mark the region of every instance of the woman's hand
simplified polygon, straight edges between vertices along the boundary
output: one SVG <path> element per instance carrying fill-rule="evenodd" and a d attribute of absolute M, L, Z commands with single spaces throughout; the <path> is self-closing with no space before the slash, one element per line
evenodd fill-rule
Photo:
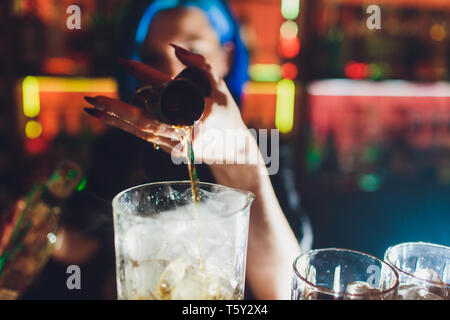
<path fill-rule="evenodd" d="M 239 110 L 223 80 L 218 78 L 202 56 L 173 45 L 176 57 L 185 65 L 199 68 L 205 71 L 209 78 L 212 86 L 211 98 L 206 99 L 205 111 L 202 117 L 194 126 L 193 146 L 196 160 L 209 164 L 216 183 L 254 192 L 256 196 L 251 212 L 250 219 L 247 258 L 247 277 L 257 299 L 289 299 L 292 261 L 300 254 L 300 247 L 280 207 L 274 192 L 261 154 L 254 138 L 243 122 Z M 159 144 L 161 148 L 177 157 L 184 157 L 185 151 L 179 142 L 180 138 L 175 129 L 151 118 L 141 109 L 115 99 L 100 96 L 85 99 L 95 107 L 87 110 L 89 114 L 102 119 L 105 123 L 122 129 L 150 142 Z M 168 76 L 139 62 L 128 60 L 122 63 L 129 72 L 144 84 L 159 85 L 169 80 Z"/>
<path fill-rule="evenodd" d="M 202 56 L 188 51 L 176 45 L 172 45 L 175 50 L 175 55 L 184 65 L 198 68 L 204 71 L 210 80 L 212 87 L 212 94 L 206 100 L 204 113 L 199 121 L 194 125 L 193 138 L 193 146 L 196 162 L 200 161 L 209 164 L 236 163 L 245 163 L 249 160 L 261 161 L 261 157 L 255 141 L 243 121 L 239 110 L 224 81 L 217 76 Z M 160 122 L 153 118 L 144 110 L 116 99 L 101 96 L 84 98 L 95 108 L 85 109 L 87 113 L 102 120 L 106 124 L 114 126 L 152 143 L 157 144 L 164 150 L 177 158 L 185 157 L 186 153 L 184 144 L 180 143 L 181 136 L 179 131 L 171 126 Z M 132 75 L 145 85 L 160 85 L 170 80 L 170 77 L 140 62 L 129 60 L 121 60 L 121 65 Z"/>

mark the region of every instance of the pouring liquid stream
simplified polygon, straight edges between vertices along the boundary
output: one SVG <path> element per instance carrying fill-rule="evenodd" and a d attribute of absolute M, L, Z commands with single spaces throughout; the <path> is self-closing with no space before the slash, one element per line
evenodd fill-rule
<path fill-rule="evenodd" d="M 188 171 L 190 180 L 192 197 L 194 204 L 195 223 L 197 227 L 197 235 L 199 251 L 199 269 L 204 271 L 203 252 L 203 248 L 200 229 L 199 218 L 199 210 L 198 205 L 200 201 L 199 188 L 199 180 L 195 166 L 195 160 L 193 148 L 192 144 L 193 136 L 193 126 L 188 126 L 181 129 L 177 128 L 176 132 L 180 135 L 180 139 L 184 146 L 186 160 L 188 165 Z"/>

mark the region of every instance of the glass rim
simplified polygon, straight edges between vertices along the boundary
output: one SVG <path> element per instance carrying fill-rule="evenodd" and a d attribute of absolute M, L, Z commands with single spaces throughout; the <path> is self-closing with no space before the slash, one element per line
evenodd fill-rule
<path fill-rule="evenodd" d="M 318 288 L 321 292 L 333 295 L 341 295 L 344 297 L 365 297 L 369 295 L 367 293 L 357 294 L 348 293 L 344 292 L 338 292 L 312 283 L 303 277 L 297 269 L 297 264 L 300 259 L 305 256 L 325 251 L 334 251 L 347 252 L 354 253 L 362 255 L 367 256 L 378 261 L 382 264 L 386 265 L 394 274 L 395 278 L 395 282 L 390 288 L 382 290 L 376 294 L 370 294 L 370 296 L 379 296 L 387 294 L 394 290 L 398 287 L 399 283 L 399 277 L 398 273 L 395 268 L 386 262 L 381 259 L 369 254 L 360 251 L 348 249 L 340 248 L 333 248 L 326 248 L 311 250 L 298 256 L 294 261 L 293 266 L 294 273 L 303 281 L 314 288 Z"/>
<path fill-rule="evenodd" d="M 217 217 L 218 218 L 225 218 L 233 216 L 248 209 L 251 204 L 256 197 L 254 193 L 252 192 L 213 183 L 204 182 L 200 182 L 198 186 L 210 186 L 221 189 L 226 190 L 230 190 L 246 195 L 247 197 L 244 205 L 240 208 L 231 212 L 226 213 Z M 169 181 L 155 182 L 147 183 L 131 187 L 120 192 L 114 196 L 112 202 L 113 212 L 115 207 L 119 207 L 118 204 L 119 199 L 126 193 L 134 190 L 143 189 L 147 187 L 158 185 L 187 185 L 190 189 L 191 183 L 189 180 L 180 180 L 176 181 Z M 176 219 L 172 221 L 182 221 L 177 219 Z M 188 219 L 188 221 L 192 219 Z"/>
<path fill-rule="evenodd" d="M 437 282 L 421 278 L 418 277 L 412 274 L 401 269 L 392 263 L 389 258 L 388 254 L 389 254 L 391 250 L 405 246 L 416 245 L 432 247 L 450 250 L 450 247 L 443 245 L 428 242 L 424 242 L 418 241 L 420 242 L 405 242 L 401 243 L 388 247 L 388 248 L 385 253 L 384 258 L 388 264 L 389 264 L 399 272 L 406 275 L 423 282 L 429 283 L 434 285 L 438 285 L 440 286 L 445 285 L 446 288 L 450 288 L 450 283 L 442 282 Z"/>

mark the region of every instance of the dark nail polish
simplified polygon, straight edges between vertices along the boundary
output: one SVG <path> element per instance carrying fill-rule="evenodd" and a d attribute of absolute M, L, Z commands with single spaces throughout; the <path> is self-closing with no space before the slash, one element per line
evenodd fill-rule
<path fill-rule="evenodd" d="M 84 111 L 89 114 L 89 115 L 101 120 L 104 118 L 104 113 L 94 108 L 84 108 Z"/>
<path fill-rule="evenodd" d="M 97 101 L 96 98 L 87 96 L 84 97 L 85 101 L 86 101 L 91 104 L 94 105 L 98 102 Z"/>

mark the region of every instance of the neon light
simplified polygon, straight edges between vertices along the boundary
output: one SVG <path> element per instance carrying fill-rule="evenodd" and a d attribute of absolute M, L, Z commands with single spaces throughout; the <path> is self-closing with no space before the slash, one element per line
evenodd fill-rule
<path fill-rule="evenodd" d="M 295 85 L 293 81 L 288 79 L 283 79 L 278 82 L 277 87 L 276 111 L 275 118 L 275 125 L 278 130 L 282 133 L 287 133 L 291 131 L 293 127 L 294 117 L 295 95 Z"/>
<path fill-rule="evenodd" d="M 42 126 L 39 122 L 32 120 L 31 120 L 27 122 L 25 126 L 25 134 L 27 138 L 34 139 L 38 138 L 42 133 L 43 129 L 42 130 Z"/>
<path fill-rule="evenodd" d="M 372 80 L 376 80 L 381 78 L 383 74 L 382 71 L 381 67 L 376 64 L 373 63 L 369 65 L 371 74 L 370 73 L 370 77 Z"/>
<path fill-rule="evenodd" d="M 297 76 L 298 74 L 298 70 L 296 65 L 291 62 L 287 62 L 281 66 L 281 73 L 283 78 L 294 80 Z"/>
<path fill-rule="evenodd" d="M 37 81 L 38 80 L 40 92 L 97 92 L 105 92 L 112 93 L 117 92 L 117 83 L 113 79 L 105 78 L 85 79 L 87 78 L 69 78 L 71 79 L 60 77 L 36 77 Z"/>
<path fill-rule="evenodd" d="M 23 81 L 22 87 L 23 95 L 23 109 L 24 115 L 31 118 L 39 115 L 40 111 L 39 83 L 37 78 L 32 76 L 27 76 Z"/>
<path fill-rule="evenodd" d="M 361 176 L 358 182 L 359 187 L 364 191 L 367 192 L 373 192 L 377 190 L 380 186 L 381 184 L 381 180 L 377 175 L 373 174 L 366 174 Z"/>
<path fill-rule="evenodd" d="M 250 66 L 250 78 L 255 81 L 273 82 L 277 81 L 281 79 L 281 68 L 279 65 L 273 64 L 255 64 Z"/>
<path fill-rule="evenodd" d="M 298 38 L 287 39 L 285 38 L 281 38 L 280 47 L 279 46 L 279 51 L 282 56 L 286 58 L 292 58 L 296 56 L 299 53 L 300 49 L 300 42 Z"/>
<path fill-rule="evenodd" d="M 438 24 L 434 24 L 430 29 L 429 33 L 431 38 L 435 41 L 440 41 L 444 40 L 446 36 L 446 32 L 444 27 L 443 26 Z"/>
<path fill-rule="evenodd" d="M 80 192 L 81 191 L 84 189 L 85 189 L 87 183 L 87 179 L 88 178 L 84 177 L 83 178 L 78 185 L 76 189 Z"/>
<path fill-rule="evenodd" d="M 300 9 L 300 0 L 282 0 L 281 3 L 281 12 L 283 17 L 288 20 L 294 20 L 298 17 Z"/>
<path fill-rule="evenodd" d="M 288 20 L 288 21 L 283 22 L 280 28 L 280 36 L 283 38 L 289 39 L 296 38 L 298 34 L 298 27 L 296 23 Z"/>
<path fill-rule="evenodd" d="M 362 79 L 367 78 L 370 71 L 369 67 L 367 63 L 362 63 L 351 61 L 346 64 L 344 70 L 346 77 L 350 79 Z"/>
<path fill-rule="evenodd" d="M 450 97 L 450 83 L 446 82 L 436 82 L 432 85 L 426 84 L 411 83 L 404 80 L 393 80 L 376 82 L 364 80 L 360 80 L 356 81 L 343 79 L 330 79 L 326 80 L 315 81 L 310 84 L 307 89 L 308 93 L 314 96 L 353 96 L 376 97 L 442 97 L 446 98 Z"/>
<path fill-rule="evenodd" d="M 248 81 L 244 88 L 244 91 L 246 95 L 276 95 L 277 93 L 277 82 L 256 82 Z"/>

